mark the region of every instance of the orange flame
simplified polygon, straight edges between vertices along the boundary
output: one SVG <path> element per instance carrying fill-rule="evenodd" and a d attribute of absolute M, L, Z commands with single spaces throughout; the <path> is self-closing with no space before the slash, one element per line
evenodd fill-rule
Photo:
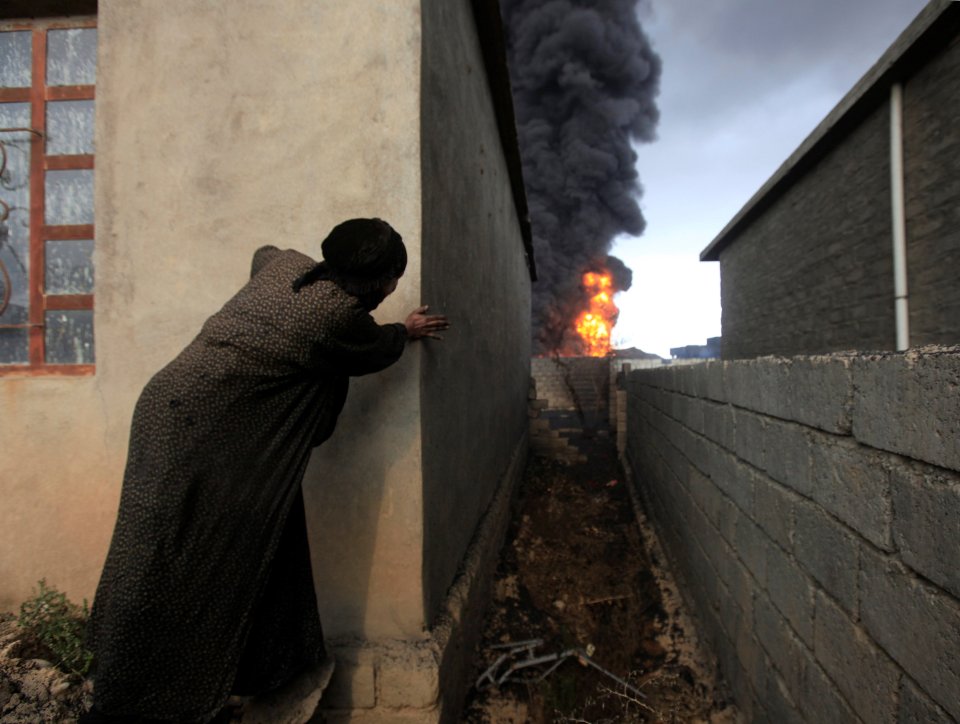
<path fill-rule="evenodd" d="M 589 308 L 580 314 L 575 323 L 575 327 L 584 344 L 586 355 L 600 357 L 609 355 L 611 348 L 611 331 L 616 322 L 619 310 L 612 300 L 612 277 L 608 274 L 588 272 L 583 275 L 582 282 L 584 287 L 591 296 Z"/>

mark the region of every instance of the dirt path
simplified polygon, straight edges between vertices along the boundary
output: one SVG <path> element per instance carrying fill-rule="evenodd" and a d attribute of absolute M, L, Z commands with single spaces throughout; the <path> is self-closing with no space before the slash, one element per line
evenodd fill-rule
<path fill-rule="evenodd" d="M 533 655 L 548 655 L 579 647 L 592 661 L 625 682 L 630 688 L 572 655 L 540 682 L 523 681 L 533 672 L 544 672 L 550 663 L 518 670 L 499 686 L 472 691 L 462 720 L 468 724 L 523 722 L 735 722 L 736 714 L 713 683 L 712 669 L 699 654 L 670 579 L 661 572 L 654 540 L 638 523 L 612 444 L 602 437 L 587 444 L 590 463 L 567 466 L 533 457 L 524 476 L 516 518 L 511 526 L 496 575 L 495 591 L 482 642 L 475 656 L 478 677 L 489 670 L 489 678 L 498 679 L 509 666 Z M 544 642 L 531 652 L 511 651 L 510 643 L 539 638 Z M 493 670 L 488 669 L 505 653 L 509 657 Z"/>

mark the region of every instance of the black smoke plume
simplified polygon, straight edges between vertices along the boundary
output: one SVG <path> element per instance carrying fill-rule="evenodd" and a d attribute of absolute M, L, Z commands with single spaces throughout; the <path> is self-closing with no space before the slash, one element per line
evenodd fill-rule
<path fill-rule="evenodd" d="M 638 0 L 501 0 L 524 176 L 529 205 L 538 278 L 533 297 L 533 345 L 535 354 L 579 354 L 582 350 L 571 324 L 588 300 L 581 284 L 583 272 L 612 270 L 617 291 L 629 288 L 632 274 L 621 261 L 608 255 L 613 240 L 619 233 L 640 234 L 646 225 L 638 204 L 641 188 L 635 167 L 636 155 L 630 143 L 653 140 L 658 116 L 656 103 L 661 65 L 638 21 Z"/>

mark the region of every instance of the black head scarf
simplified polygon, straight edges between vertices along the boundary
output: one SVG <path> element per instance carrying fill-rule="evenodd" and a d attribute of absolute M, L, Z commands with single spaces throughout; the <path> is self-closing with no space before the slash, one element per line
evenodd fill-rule
<path fill-rule="evenodd" d="M 324 260 L 293 282 L 293 292 L 299 292 L 301 288 L 320 280 L 330 280 L 358 299 L 369 309 L 375 308 L 384 298 L 383 289 L 392 280 L 400 277 L 404 272 L 407 261 L 406 251 L 400 235 L 387 223 L 379 219 L 352 219 L 341 223 L 332 230 L 321 245 Z"/>

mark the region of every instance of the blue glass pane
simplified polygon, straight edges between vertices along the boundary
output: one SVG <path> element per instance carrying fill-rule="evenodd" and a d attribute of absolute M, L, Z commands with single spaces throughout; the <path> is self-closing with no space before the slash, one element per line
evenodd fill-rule
<path fill-rule="evenodd" d="M 31 152 L 34 142 L 34 136 L 25 132 L 0 131 L 0 195 L 0 219 L 6 216 L 6 220 L 0 220 L 0 225 L 7 228 L 6 237 L 14 240 L 29 239 L 29 208 L 30 202 L 29 175 Z M 29 127 L 31 110 L 29 103 L 0 103 L 0 128 L 18 128 Z"/>
<path fill-rule="evenodd" d="M 45 204 L 45 218 L 48 225 L 94 224 L 93 197 L 94 189 L 92 169 L 84 170 L 49 171 L 46 175 Z"/>
<path fill-rule="evenodd" d="M 94 292 L 93 240 L 67 240 L 65 241 L 50 241 L 46 242 L 45 263 L 45 293 L 50 294 L 90 294 Z"/>
<path fill-rule="evenodd" d="M 15 329 L 0 328 L 0 366 L 14 364 L 27 364 L 29 360 L 29 336 L 27 328 Z"/>
<path fill-rule="evenodd" d="M 9 88 L 22 88 L 31 86 L 31 31 L 15 31 L 13 32 L 0 32 L 0 87 Z"/>
<path fill-rule="evenodd" d="M 49 155 L 94 154 L 94 101 L 90 100 L 47 102 L 46 151 Z"/>
<path fill-rule="evenodd" d="M 0 325 L 25 325 L 17 329 L 0 328 L 0 364 L 26 363 L 28 359 L 28 331 L 26 325 L 29 319 L 29 169 L 32 135 L 25 133 L 0 133 L 0 246 Z M 0 128 L 29 126 L 30 116 L 29 103 L 0 103 Z"/>
<path fill-rule="evenodd" d="M 53 86 L 66 85 L 91 85 L 95 83 L 96 69 L 97 28 L 85 28 L 83 29 L 51 30 L 47 33 L 47 85 Z"/>
<path fill-rule="evenodd" d="M 45 316 L 46 363 L 51 364 L 92 364 L 95 360 L 94 351 L 93 310 L 71 310 L 63 311 L 47 312 Z"/>

